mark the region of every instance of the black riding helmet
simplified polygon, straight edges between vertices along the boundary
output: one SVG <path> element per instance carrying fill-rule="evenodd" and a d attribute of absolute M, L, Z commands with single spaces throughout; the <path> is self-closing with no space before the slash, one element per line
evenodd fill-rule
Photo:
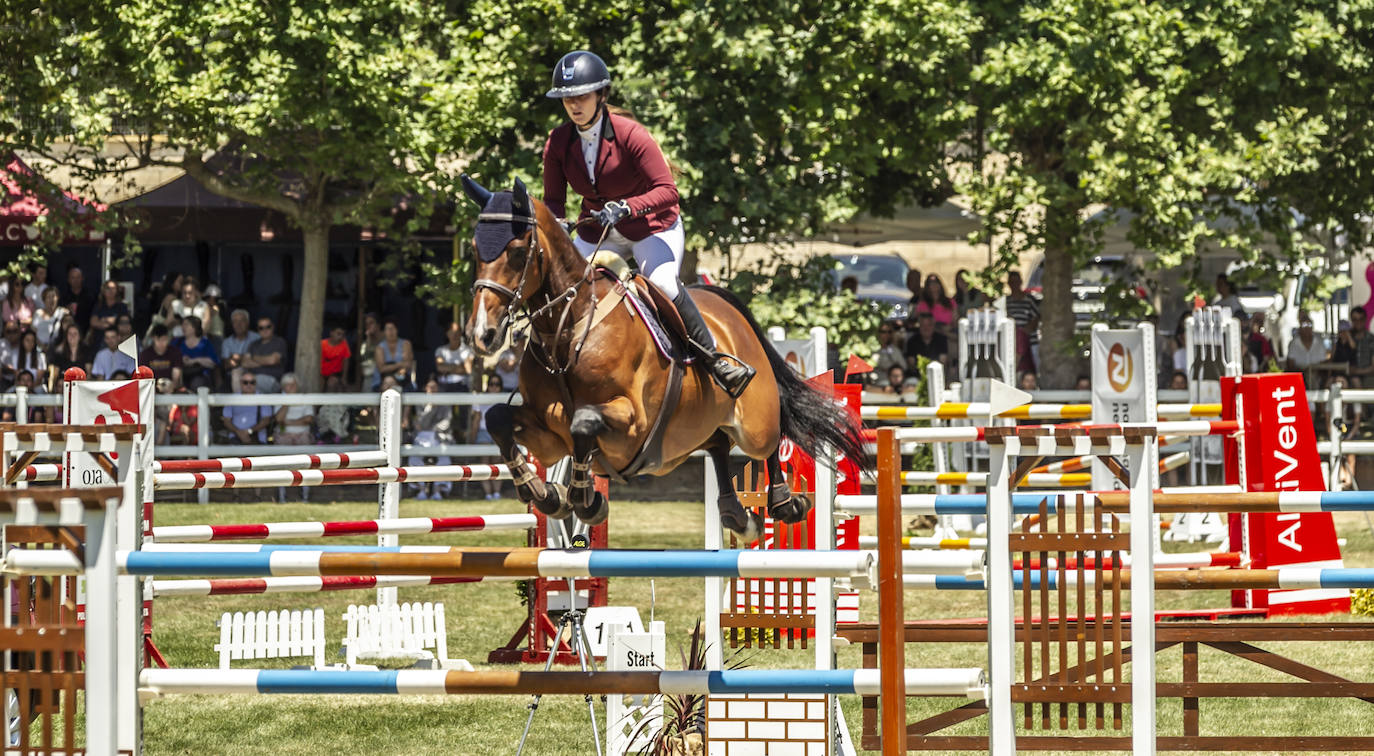
<path fill-rule="evenodd" d="M 578 96 L 607 88 L 611 85 L 610 73 L 604 61 L 594 53 L 583 51 L 573 51 L 562 57 L 555 66 L 552 73 L 552 88 L 546 93 L 546 97 L 558 99 Z"/>

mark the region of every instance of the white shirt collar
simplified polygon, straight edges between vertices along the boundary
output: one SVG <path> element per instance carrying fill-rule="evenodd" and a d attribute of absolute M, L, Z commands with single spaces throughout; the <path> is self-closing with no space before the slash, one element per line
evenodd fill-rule
<path fill-rule="evenodd" d="M 585 129 L 579 128 L 577 130 L 580 137 L 584 143 L 593 143 L 600 138 L 604 116 L 600 116 L 589 126 Z"/>

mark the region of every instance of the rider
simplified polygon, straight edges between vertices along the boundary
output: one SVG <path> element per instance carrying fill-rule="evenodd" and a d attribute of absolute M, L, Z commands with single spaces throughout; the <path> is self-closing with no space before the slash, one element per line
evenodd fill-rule
<path fill-rule="evenodd" d="M 683 319 L 690 339 L 702 353 L 713 377 L 731 396 L 738 397 L 756 372 L 753 368 L 716 350 L 714 340 L 699 311 L 678 278 L 685 246 L 677 186 L 660 148 L 640 123 L 606 106 L 611 84 L 610 72 L 601 58 L 591 52 L 573 51 L 562 57 L 554 68 L 548 98 L 561 99 L 570 121 L 551 131 L 543 155 L 544 202 L 557 217 L 565 217 L 567 184 L 584 198 L 579 219 L 594 218 L 608 230 L 600 248 L 634 256 L 642 273 L 672 299 Z M 572 239 L 577 249 L 587 258 L 597 250 L 600 231 L 584 225 Z"/>

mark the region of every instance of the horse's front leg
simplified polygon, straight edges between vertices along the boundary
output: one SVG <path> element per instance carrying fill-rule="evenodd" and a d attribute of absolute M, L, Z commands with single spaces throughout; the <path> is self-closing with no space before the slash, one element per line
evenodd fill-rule
<path fill-rule="evenodd" d="M 489 432 L 498 446 L 502 459 L 508 467 L 519 499 L 525 504 L 534 506 L 538 511 L 554 519 L 565 519 L 573 512 L 565 491 L 556 484 L 546 484 L 538 475 L 534 467 L 517 446 L 516 433 L 526 436 L 532 433 L 549 433 L 528 406 L 513 407 L 508 404 L 497 404 L 488 409 L 484 417 Z"/>
<path fill-rule="evenodd" d="M 609 431 L 624 431 L 628 419 L 626 415 L 628 402 L 617 400 L 603 404 L 581 406 L 573 413 L 570 429 L 573 442 L 572 471 L 569 487 L 569 496 L 574 512 L 579 519 L 591 525 L 600 524 L 608 518 L 609 506 L 604 496 L 596 490 L 593 484 L 591 469 L 594 456 L 600 451 L 598 438 Z"/>

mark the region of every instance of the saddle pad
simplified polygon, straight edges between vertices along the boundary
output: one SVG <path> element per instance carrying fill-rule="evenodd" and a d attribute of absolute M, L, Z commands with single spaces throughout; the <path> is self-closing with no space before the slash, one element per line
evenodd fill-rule
<path fill-rule="evenodd" d="M 639 316 L 645 324 L 656 347 L 661 356 L 670 361 L 680 361 L 680 348 L 670 337 L 654 311 L 640 297 L 637 291 L 632 287 L 625 287 L 625 298 L 632 313 Z"/>

